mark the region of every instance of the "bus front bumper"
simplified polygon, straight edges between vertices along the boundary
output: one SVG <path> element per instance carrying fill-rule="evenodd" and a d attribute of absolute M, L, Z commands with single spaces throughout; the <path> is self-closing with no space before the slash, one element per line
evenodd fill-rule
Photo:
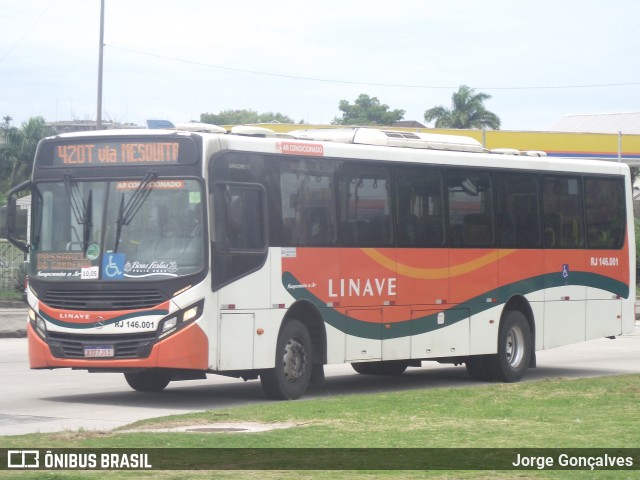
<path fill-rule="evenodd" d="M 123 370 L 145 368 L 162 368 L 200 370 L 206 371 L 208 367 L 208 339 L 205 333 L 196 322 L 191 324 L 172 335 L 159 341 L 152 346 L 150 354 L 144 358 L 117 359 L 109 358 L 60 358 L 53 355 L 50 347 L 36 332 L 29 321 L 27 329 L 30 369 L 39 369 L 68 368 L 96 370 Z"/>

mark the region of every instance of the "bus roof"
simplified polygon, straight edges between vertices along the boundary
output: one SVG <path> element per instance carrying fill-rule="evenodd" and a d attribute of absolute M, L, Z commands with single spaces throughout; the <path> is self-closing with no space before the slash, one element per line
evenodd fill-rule
<path fill-rule="evenodd" d="M 508 148 L 486 149 L 475 139 L 465 136 L 402 131 L 369 127 L 323 128 L 294 130 L 286 133 L 280 133 L 261 126 L 249 125 L 237 125 L 228 130 L 222 127 L 212 126 L 203 129 L 202 124 L 188 125 L 189 129 L 180 124 L 174 129 L 143 129 L 92 131 L 60 134 L 50 138 L 62 139 L 84 137 L 100 137 L 196 135 L 206 138 L 216 139 L 224 144 L 216 148 L 243 149 L 250 151 L 265 151 L 265 143 L 255 141 L 260 138 L 271 140 L 268 144 L 272 144 L 274 153 L 278 152 L 279 146 L 297 142 L 306 144 L 318 142 L 324 146 L 312 152 L 314 156 L 364 158 L 368 155 L 375 159 L 393 161 L 428 162 L 466 166 L 477 166 L 481 163 L 484 167 L 527 169 L 547 171 L 554 170 L 591 173 L 625 173 L 624 163 L 599 160 L 549 157 L 543 151 L 524 151 Z M 416 152 L 422 150 L 440 152 L 437 160 L 428 156 L 410 154 L 407 150 Z M 400 156 L 381 153 L 401 149 L 405 152 Z M 367 148 L 357 153 L 353 148 L 359 145 Z M 298 154 L 304 155 L 303 150 L 297 150 Z"/>

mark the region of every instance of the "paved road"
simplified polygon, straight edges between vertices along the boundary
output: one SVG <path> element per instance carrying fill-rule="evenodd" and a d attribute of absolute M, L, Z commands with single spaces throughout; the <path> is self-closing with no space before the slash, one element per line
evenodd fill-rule
<path fill-rule="evenodd" d="M 27 308 L 2 308 L 0 311 L 0 338 L 17 338 L 26 336 Z"/>
<path fill-rule="evenodd" d="M 109 430 L 142 419 L 269 401 L 264 396 L 258 381 L 245 382 L 212 375 L 206 380 L 173 383 L 161 394 L 147 394 L 131 391 L 121 374 L 91 374 L 83 371 L 61 370 L 33 371 L 28 366 L 26 338 L 6 338 L 0 340 L 0 382 L 2 389 L 0 400 L 0 435 L 11 435 L 68 430 Z M 538 368 L 529 372 L 526 381 L 557 377 L 583 377 L 640 372 L 640 327 L 633 333 L 614 340 L 602 339 L 538 353 Z M 425 362 L 423 368 L 410 368 L 404 376 L 384 379 L 356 374 L 348 365 L 326 367 L 327 380 L 322 386 L 314 386 L 305 398 L 314 398 L 359 393 L 369 393 L 449 386 L 465 387 L 479 385 L 468 379 L 464 368 Z"/>

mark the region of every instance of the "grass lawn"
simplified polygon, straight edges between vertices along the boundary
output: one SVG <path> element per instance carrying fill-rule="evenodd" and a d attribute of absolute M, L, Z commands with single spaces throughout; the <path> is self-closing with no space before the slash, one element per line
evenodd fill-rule
<path fill-rule="evenodd" d="M 125 427 L 143 431 L 125 432 L 121 429 L 108 432 L 85 431 L 0 437 L 1 446 L 8 448 L 367 448 L 630 448 L 640 447 L 640 420 L 637 413 L 640 400 L 640 374 L 586 379 L 552 379 L 514 384 L 493 384 L 467 388 L 446 388 L 364 395 L 354 395 L 290 402 L 278 402 L 148 420 Z M 570 478 L 567 471 L 473 471 L 459 472 L 437 471 L 318 471 L 238 471 L 188 472 L 188 478 L 349 478 Z M 248 422 L 294 424 L 291 428 L 255 433 L 163 433 L 147 431 L 155 428 L 216 423 L 239 423 Z M 186 472 L 37 472 L 21 474 L 19 478 L 90 478 L 93 474 L 115 478 L 185 478 Z M 637 478 L 639 471 L 570 472 L 583 478 Z"/>

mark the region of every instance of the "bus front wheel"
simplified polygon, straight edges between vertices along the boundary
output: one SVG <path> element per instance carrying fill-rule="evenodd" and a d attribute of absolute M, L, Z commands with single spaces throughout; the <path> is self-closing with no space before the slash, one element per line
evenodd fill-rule
<path fill-rule="evenodd" d="M 279 334 L 276 349 L 275 368 L 264 371 L 260 376 L 262 387 L 268 397 L 278 400 L 293 400 L 301 397 L 307 389 L 311 379 L 312 369 L 312 344 L 307 327 L 300 320 L 290 320 L 283 327 Z"/>
<path fill-rule="evenodd" d="M 153 370 L 146 370 L 139 372 L 130 372 L 124 373 L 125 378 L 130 387 L 137 391 L 144 392 L 161 392 L 171 382 L 171 375 L 165 372 Z"/>

